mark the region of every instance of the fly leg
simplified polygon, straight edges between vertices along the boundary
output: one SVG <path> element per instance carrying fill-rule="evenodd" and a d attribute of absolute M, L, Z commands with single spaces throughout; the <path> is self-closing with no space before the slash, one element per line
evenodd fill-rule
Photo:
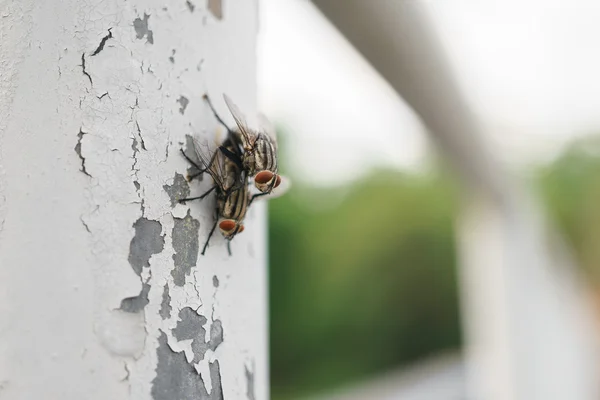
<path fill-rule="evenodd" d="M 204 255 L 207 248 L 210 240 L 215 230 L 218 223 L 218 219 L 216 216 L 215 221 L 215 222 L 210 232 L 202 250 L 201 254 Z"/>
<path fill-rule="evenodd" d="M 214 186 L 202 195 L 197 197 L 180 199 L 177 201 L 180 203 L 184 203 L 188 201 L 200 199 L 202 199 L 204 198 L 214 190 L 218 187 L 216 185 Z"/>
<path fill-rule="evenodd" d="M 224 126 L 229 134 L 233 136 L 235 134 L 234 133 L 228 126 L 220 117 L 216 111 L 210 100 L 210 99 L 207 94 L 203 94 L 203 98 L 208 104 L 215 117 L 218 121 L 218 122 Z"/>
<path fill-rule="evenodd" d="M 227 240 L 227 245 L 228 255 L 231 256 L 232 256 L 231 248 L 230 245 L 231 241 L 229 240 Z"/>
<path fill-rule="evenodd" d="M 256 198 L 270 194 L 268 193 L 260 193 L 258 194 L 254 194 L 250 199 L 248 204 L 248 208 L 251 205 L 255 198 Z"/>
<path fill-rule="evenodd" d="M 192 181 L 193 179 L 207 171 L 207 168 L 201 168 L 196 162 L 186 155 L 182 148 L 180 151 L 185 159 L 194 167 L 198 170 L 198 172 L 187 176 L 188 180 L 188 181 Z"/>

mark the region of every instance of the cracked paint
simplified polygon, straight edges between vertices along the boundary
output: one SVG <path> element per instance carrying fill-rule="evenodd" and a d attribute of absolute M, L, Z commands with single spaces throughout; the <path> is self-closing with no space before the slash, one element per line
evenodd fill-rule
<path fill-rule="evenodd" d="M 203 316 L 198 314 L 189 307 L 184 307 L 179 313 L 179 320 L 176 326 L 172 331 L 174 337 L 179 341 L 188 340 L 192 340 L 191 347 L 194 354 L 193 362 L 196 363 L 203 360 L 206 352 L 209 348 L 209 346 L 205 339 L 206 333 L 204 326 L 207 322 L 207 319 Z"/>
<path fill-rule="evenodd" d="M 183 115 L 189 103 L 189 101 L 185 96 L 181 95 L 177 101 L 180 105 L 179 112 Z"/>
<path fill-rule="evenodd" d="M 111 28 L 108 29 L 108 34 L 102 38 L 100 43 L 99 45 L 91 55 L 92 57 L 97 55 L 98 54 L 103 50 L 105 45 L 108 40 L 108 39 L 113 38 Z"/>
<path fill-rule="evenodd" d="M 248 400 L 255 400 L 254 378 L 254 372 L 249 370 L 247 366 L 244 366 L 245 370 L 245 375 L 246 379 L 247 389 L 246 393 Z"/>
<path fill-rule="evenodd" d="M 189 208 L 184 218 L 174 218 L 174 226 L 172 232 L 173 247 L 176 253 L 173 256 L 174 264 L 174 268 L 171 272 L 175 285 L 182 286 L 185 284 L 185 277 L 190 274 L 191 268 L 196 266 L 199 249 L 199 234 L 200 222 L 192 217 Z"/>
<path fill-rule="evenodd" d="M 135 234 L 130 243 L 130 251 L 128 260 L 131 266 L 137 275 L 141 275 L 142 269 L 150 266 L 149 261 L 152 255 L 162 252 L 164 245 L 164 235 L 161 237 L 162 226 L 160 222 L 140 217 L 134 224 Z"/>
<path fill-rule="evenodd" d="M 171 207 L 175 207 L 178 203 L 178 200 L 189 197 L 190 193 L 189 185 L 185 177 L 179 173 L 175 173 L 172 185 L 163 185 L 163 188 L 169 196 L 171 203 Z"/>
<path fill-rule="evenodd" d="M 86 132 L 82 132 L 84 131 L 80 129 L 79 133 L 77 134 L 78 140 L 76 145 L 74 149 L 81 161 L 81 167 L 80 171 L 82 172 L 89 177 L 91 177 L 91 175 L 87 172 L 85 164 L 86 159 L 82 156 L 81 149 L 82 145 L 81 142 L 83 138 L 83 136 L 88 133 Z"/>
<path fill-rule="evenodd" d="M 82 53 L 81 58 L 81 62 L 80 66 L 82 67 L 83 76 L 84 74 L 88 79 L 90 83 L 91 86 L 93 86 L 93 82 L 91 77 L 89 73 L 86 70 L 86 66 L 85 53 Z"/>
<path fill-rule="evenodd" d="M 192 364 L 188 363 L 183 352 L 175 352 L 169 347 L 167 335 L 161 331 L 158 340 L 158 346 L 156 350 L 158 361 L 156 369 L 156 375 L 152 382 L 151 396 L 155 400 L 223 400 L 223 394 L 219 362 L 208 363 L 212 382 L 212 389 L 210 393 L 206 389 L 205 383 Z"/>
<path fill-rule="evenodd" d="M 195 6 L 190 0 L 186 0 L 186 4 L 190 12 L 194 12 L 195 8 Z"/>
<path fill-rule="evenodd" d="M 211 324 L 210 335 L 210 340 L 208 344 L 209 348 L 214 352 L 220 344 L 222 344 L 224 339 L 223 334 L 223 327 L 221 321 L 217 319 Z"/>
<path fill-rule="evenodd" d="M 172 309 L 171 302 L 171 297 L 169 293 L 169 288 L 168 284 L 164 284 L 163 290 L 161 306 L 159 313 L 162 319 L 165 320 L 170 318 Z"/>
<path fill-rule="evenodd" d="M 245 399 L 244 365 L 257 358 L 256 376 L 266 376 L 264 241 L 264 207 L 258 203 L 247 220 L 250 235 L 240 237 L 240 250 L 253 241 L 257 253 L 255 258 L 216 252 L 200 257 L 204 228 L 214 222 L 214 207 L 186 207 L 176 202 L 191 193 L 185 170 L 196 173 L 178 151 L 187 144 L 191 159 L 197 159 L 187 133 L 211 142 L 217 124 L 202 101 L 197 101 L 206 90 L 234 92 L 251 114 L 255 105 L 255 58 L 257 1 L 227 3 L 228 10 L 220 10 L 221 3 L 195 0 L 183 0 L 157 5 L 134 0 L 122 2 L 64 0 L 58 4 L 22 0 L 11 5 L 0 26 L 0 62 L 8 68 L 0 82 L 0 97 L 2 164 L 0 170 L 0 226 L 2 260 L 15 279 L 8 293 L 24 309 L 33 309 L 41 303 L 38 294 L 51 294 L 41 299 L 49 319 L 60 322 L 38 330 L 35 315 L 9 320 L 24 329 L 3 330 L 5 341 L 28 363 L 14 363 L 0 382 L 2 395 L 23 390 L 22 398 L 58 398 L 67 390 L 74 398 L 123 399 Z M 60 175 L 28 174 L 31 185 L 18 185 L 29 165 L 20 150 L 31 147 L 37 164 L 52 166 Z M 267 399 L 266 382 L 256 380 L 257 400 Z M 46 357 L 31 346 L 22 346 L 23 340 L 54 350 Z M 35 373 L 37 369 L 50 367 L 61 379 Z M 47 219 L 52 232 L 34 222 Z M 34 375 L 40 385 L 29 385 L 27 380 Z M 215 22 L 223 11 L 229 19 Z M 70 262 L 57 263 L 67 254 Z"/>
<path fill-rule="evenodd" d="M 141 291 L 139 295 L 134 297 L 126 298 L 121 301 L 120 309 L 126 312 L 132 313 L 136 313 L 142 311 L 149 302 L 148 296 L 151 286 L 147 283 L 143 283 Z"/>
<path fill-rule="evenodd" d="M 172 329 L 173 336 L 179 341 L 188 340 L 192 340 L 191 348 L 194 355 L 193 362 L 195 363 L 204 360 L 206 352 L 209 350 L 215 351 L 223 341 L 223 328 L 220 320 L 213 321 L 210 328 L 210 339 L 206 342 L 206 331 L 205 326 L 208 322 L 205 317 L 197 313 L 189 307 L 185 307 L 179 311 L 179 319 L 175 328 Z"/>
<path fill-rule="evenodd" d="M 153 35 L 153 31 L 149 29 L 149 21 L 150 15 L 144 13 L 143 19 L 137 18 L 134 20 L 133 25 L 136 32 L 136 38 L 139 39 L 146 37 L 147 43 L 154 44 Z"/>

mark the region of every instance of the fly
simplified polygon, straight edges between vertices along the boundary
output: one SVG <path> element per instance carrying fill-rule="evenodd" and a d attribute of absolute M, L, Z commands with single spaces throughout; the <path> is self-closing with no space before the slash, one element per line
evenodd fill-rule
<path fill-rule="evenodd" d="M 222 153 L 236 165 L 241 165 L 249 177 L 253 177 L 255 186 L 262 193 L 252 196 L 252 200 L 257 197 L 269 194 L 282 183 L 282 178 L 278 173 L 277 143 L 275 130 L 267 119 L 261 114 L 262 126 L 260 130 L 254 130 L 248 127 L 245 117 L 227 95 L 223 95 L 228 108 L 234 119 L 238 129 L 234 131 L 220 118 L 206 93 L 204 97 L 216 118 L 228 130 L 228 141 L 237 145 L 241 152 L 233 152 L 226 146 L 219 147 Z"/>
<path fill-rule="evenodd" d="M 202 255 L 204 255 L 210 240 L 217 226 L 227 241 L 229 255 L 231 255 L 230 242 L 236 235 L 244 230 L 243 221 L 245 217 L 250 200 L 248 189 L 248 179 L 247 174 L 227 157 L 222 151 L 216 150 L 210 155 L 201 149 L 201 145 L 194 139 L 194 150 L 203 167 L 201 167 L 182 151 L 184 156 L 199 172 L 188 177 L 191 179 L 205 172 L 211 175 L 214 185 L 206 192 L 200 196 L 190 198 L 180 199 L 180 204 L 193 200 L 199 200 L 204 198 L 214 190 L 216 194 L 217 204 L 215 211 L 215 221 L 202 250 Z M 233 143 L 225 141 L 222 146 L 226 146 L 227 150 L 240 157 L 239 151 Z"/>

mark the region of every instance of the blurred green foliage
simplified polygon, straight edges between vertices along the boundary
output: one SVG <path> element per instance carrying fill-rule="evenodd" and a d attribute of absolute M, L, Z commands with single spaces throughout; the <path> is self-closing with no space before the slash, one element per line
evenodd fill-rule
<path fill-rule="evenodd" d="M 591 137 L 583 140 L 578 140 L 568 147 L 558 159 L 549 165 L 539 169 L 536 179 L 536 183 L 540 189 L 540 194 L 546 205 L 549 213 L 568 241 L 579 264 L 583 268 L 593 285 L 600 287 L 600 137 Z"/>
<path fill-rule="evenodd" d="M 364 377 L 439 350 L 460 347 L 460 338 L 455 269 L 455 252 L 453 234 L 453 218 L 456 214 L 457 192 L 448 179 L 440 176 L 406 175 L 398 172 L 376 171 L 371 175 L 354 183 L 350 188 L 318 189 L 296 185 L 286 196 L 270 201 L 270 238 L 271 370 L 273 399 L 286 399 Z M 327 199 L 339 199 L 335 206 L 321 206 Z"/>
<path fill-rule="evenodd" d="M 458 308 L 453 220 L 458 212 L 458 190 L 447 176 L 421 175 L 387 171 L 374 171 L 371 175 L 346 187 L 334 189 L 317 189 L 296 184 L 288 195 L 270 201 L 270 273 L 272 398 L 278 400 L 297 398 L 302 395 L 358 380 L 444 349 L 459 347 L 461 342 Z M 600 287 L 600 140 L 590 139 L 575 143 L 551 164 L 536 169 L 533 184 L 551 217 L 570 243 L 578 260 L 596 287 Z"/>

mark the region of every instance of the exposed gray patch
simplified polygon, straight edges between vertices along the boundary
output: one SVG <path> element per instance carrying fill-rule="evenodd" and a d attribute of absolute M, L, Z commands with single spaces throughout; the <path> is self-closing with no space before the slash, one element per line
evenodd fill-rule
<path fill-rule="evenodd" d="M 223 18 L 222 0 L 208 0 L 208 9 L 214 17 L 220 20 Z"/>
<path fill-rule="evenodd" d="M 174 49 L 172 50 L 172 54 L 169 58 L 169 60 L 171 63 L 175 63 L 174 54 L 175 56 L 176 50 Z"/>
<path fill-rule="evenodd" d="M 163 189 L 166 191 L 169 196 L 171 203 L 171 207 L 175 207 L 179 199 L 187 198 L 189 196 L 190 192 L 189 184 L 188 183 L 184 176 L 178 173 L 175 173 L 174 179 L 172 185 L 163 185 Z"/>
<path fill-rule="evenodd" d="M 89 79 L 91 85 L 93 86 L 92 78 L 86 70 L 85 57 L 85 53 L 82 53 L 81 60 L 81 65 L 83 74 Z"/>
<path fill-rule="evenodd" d="M 134 28 L 136 32 L 136 39 L 142 39 L 145 35 L 148 43 L 153 44 L 153 31 L 149 29 L 149 17 L 151 16 L 144 13 L 143 19 L 137 18 L 133 21 Z"/>
<path fill-rule="evenodd" d="M 179 112 L 183 115 L 189 103 L 189 101 L 186 97 L 181 95 L 179 99 L 177 101 L 180 105 Z"/>
<path fill-rule="evenodd" d="M 212 279 L 213 281 L 213 286 L 216 288 L 218 288 L 220 283 L 218 278 L 215 274 Z"/>
<path fill-rule="evenodd" d="M 183 218 L 174 218 L 174 226 L 172 232 L 172 240 L 175 253 L 173 256 L 174 264 L 174 269 L 170 272 L 174 279 L 174 283 L 179 286 L 185 285 L 185 276 L 190 274 L 191 268 L 196 266 L 199 248 L 199 234 L 200 222 L 192 217 L 188 208 L 187 215 Z"/>
<path fill-rule="evenodd" d="M 194 12 L 195 8 L 195 6 L 190 0 L 186 0 L 186 4 L 190 12 Z"/>
<path fill-rule="evenodd" d="M 250 400 L 255 400 L 254 378 L 254 372 L 249 370 L 247 366 L 245 366 L 245 373 L 247 384 L 247 398 Z"/>
<path fill-rule="evenodd" d="M 209 368 L 211 379 L 212 386 L 212 390 L 210 396 L 211 400 L 224 400 L 220 371 L 220 367 L 219 362 L 220 361 L 216 360 L 209 364 Z"/>
<path fill-rule="evenodd" d="M 87 172 L 85 165 L 85 158 L 82 156 L 81 151 L 81 141 L 83 137 L 88 132 L 84 132 L 80 129 L 79 133 L 77 134 L 78 140 L 76 145 L 74 148 L 75 151 L 78 155 L 81 161 L 81 167 L 80 171 L 84 173 L 86 175 L 90 177 L 92 176 Z"/>
<path fill-rule="evenodd" d="M 120 309 L 126 312 L 135 313 L 141 311 L 149 302 L 148 296 L 151 285 L 147 283 L 143 283 L 141 292 L 138 296 L 122 299 Z"/>
<path fill-rule="evenodd" d="M 143 267 L 149 267 L 149 259 L 154 254 L 160 253 L 164 247 L 164 235 L 161 237 L 162 225 L 157 221 L 151 220 L 141 217 L 134 224 L 135 234 L 130 243 L 130 251 L 128 261 L 137 275 L 141 275 Z"/>
<path fill-rule="evenodd" d="M 204 326 L 207 323 L 207 319 L 203 316 L 198 314 L 189 307 L 184 307 L 179 313 L 179 320 L 176 326 L 172 331 L 173 335 L 178 341 L 187 340 L 192 340 L 191 347 L 194 354 L 193 362 L 198 362 L 203 360 L 206 352 L 209 348 L 209 343 L 207 343 L 205 339 L 206 333 Z"/>
<path fill-rule="evenodd" d="M 161 306 L 159 313 L 162 319 L 165 320 L 169 318 L 170 318 L 172 309 L 171 304 L 170 306 L 171 298 L 169 292 L 169 288 L 168 284 L 165 284 L 163 290 Z"/>
<path fill-rule="evenodd" d="M 220 380 L 220 372 L 218 386 L 213 382 L 213 391 L 209 394 L 201 377 L 192 365 L 188 363 L 183 352 L 173 352 L 169 346 L 167 337 L 165 333 L 161 331 L 158 339 L 156 376 L 152 382 L 151 396 L 155 400 L 211 400 L 222 399 L 222 390 Z M 221 392 L 220 397 L 213 397 L 217 392 Z M 212 376 L 213 375 L 211 365 L 208 365 Z"/>
<path fill-rule="evenodd" d="M 102 39 L 99 45 L 96 49 L 91 55 L 91 56 L 95 56 L 103 50 L 108 39 L 113 38 L 111 30 L 113 28 L 109 28 L 108 30 L 108 34 L 102 38 Z"/>
<path fill-rule="evenodd" d="M 215 320 L 211 325 L 210 331 L 210 335 L 209 348 L 214 351 L 223 341 L 223 329 L 222 324 L 220 320 Z"/>

